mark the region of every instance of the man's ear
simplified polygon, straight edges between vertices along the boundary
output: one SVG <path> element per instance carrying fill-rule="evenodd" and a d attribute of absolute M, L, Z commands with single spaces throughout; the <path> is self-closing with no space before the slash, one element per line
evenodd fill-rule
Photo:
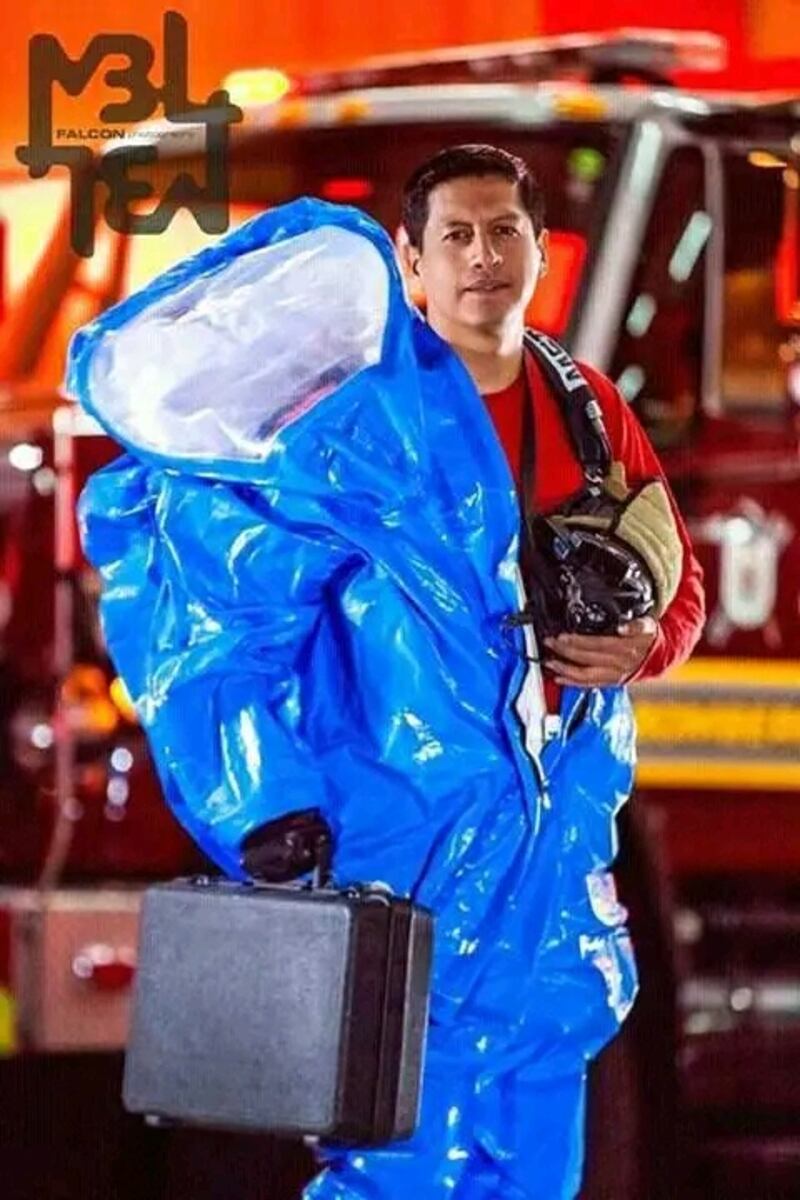
<path fill-rule="evenodd" d="M 419 275 L 418 265 L 419 251 L 412 246 L 404 226 L 399 224 L 395 237 L 395 246 L 402 269 L 408 274 Z"/>
<path fill-rule="evenodd" d="M 422 289 L 419 266 L 420 254 L 419 250 L 411 245 L 409 238 L 404 226 L 400 225 L 397 230 L 395 237 L 395 243 L 396 251 L 402 272 L 408 282 L 409 287 L 416 298 Z"/>
<path fill-rule="evenodd" d="M 539 272 L 539 278 L 543 277 L 547 274 L 549 266 L 549 231 L 544 227 L 536 240 L 541 256 L 541 264 Z"/>

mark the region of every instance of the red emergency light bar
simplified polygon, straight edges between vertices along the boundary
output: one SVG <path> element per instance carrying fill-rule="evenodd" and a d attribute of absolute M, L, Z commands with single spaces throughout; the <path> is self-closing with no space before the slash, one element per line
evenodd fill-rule
<path fill-rule="evenodd" d="M 334 202 L 343 203 L 354 203 L 363 202 L 374 194 L 374 183 L 369 179 L 353 177 L 329 178 L 321 185 L 320 194 L 324 199 Z"/>
<path fill-rule="evenodd" d="M 450 83 L 511 81 L 541 81 L 547 79 L 580 79 L 589 82 L 611 82 L 630 77 L 664 85 L 670 83 L 670 74 L 676 70 L 719 71 L 727 65 L 727 41 L 721 36 L 708 32 L 626 28 L 595 34 L 582 33 L 442 49 L 425 52 L 374 57 L 335 71 L 314 72 L 295 80 L 295 91 L 307 95 L 337 92 L 368 87 L 384 87 Z"/>
<path fill-rule="evenodd" d="M 789 167 L 787 183 L 783 233 L 778 248 L 775 271 L 775 294 L 777 315 L 780 322 L 789 325 L 800 325 L 800 183 L 797 172 Z"/>

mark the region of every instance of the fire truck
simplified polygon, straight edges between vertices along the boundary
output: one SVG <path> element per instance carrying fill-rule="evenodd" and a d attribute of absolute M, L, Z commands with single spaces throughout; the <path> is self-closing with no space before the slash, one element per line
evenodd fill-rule
<path fill-rule="evenodd" d="M 231 130 L 228 158 L 231 222 L 304 194 L 362 206 L 399 239 L 401 183 L 420 160 L 448 144 L 490 141 L 528 160 L 547 195 L 551 269 L 535 295 L 528 320 L 611 377 L 647 429 L 687 520 L 705 573 L 709 616 L 703 640 L 689 665 L 634 689 L 640 740 L 637 790 L 621 828 L 620 879 L 642 962 L 643 993 L 630 1027 L 598 1065 L 587 1196 L 637 1200 L 669 1195 L 796 1196 L 800 1171 L 800 585 L 800 96 L 715 91 L 712 74 L 724 64 L 725 45 L 713 35 L 626 31 L 602 36 L 571 36 L 372 60 L 351 69 L 291 79 L 276 71 L 236 72 L 225 84 L 245 115 Z M 87 473 L 119 452 L 58 391 L 67 340 L 76 327 L 209 239 L 185 210 L 157 237 L 116 233 L 97 215 L 93 256 L 81 258 L 70 246 L 70 204 L 52 205 L 36 266 L 0 325 L 0 434 L 2 716 L 0 720 L 0 1045 L 16 1057 L 119 1048 L 124 1039 L 128 987 L 135 964 L 136 911 L 144 882 L 196 868 L 200 860 L 162 804 L 135 715 L 104 651 L 96 614 L 97 581 L 78 551 L 73 515 L 75 495 Z M 140 173 L 160 196 L 180 173 L 203 179 L 205 127 L 161 122 L 136 131 L 157 159 Z M 708 86 L 691 91 L 674 83 L 683 70 L 708 70 Z M 677 1191 L 676 1161 L 692 1167 Z"/>

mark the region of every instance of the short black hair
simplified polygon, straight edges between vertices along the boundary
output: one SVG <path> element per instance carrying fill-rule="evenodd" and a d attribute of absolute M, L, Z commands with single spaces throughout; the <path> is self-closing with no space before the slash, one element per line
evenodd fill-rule
<path fill-rule="evenodd" d="M 417 167 L 404 185 L 402 203 L 402 220 L 411 245 L 421 250 L 424 230 L 429 216 L 429 197 L 432 190 L 441 183 L 461 177 L 499 175 L 518 185 L 521 201 L 531 220 L 535 235 L 539 236 L 544 226 L 544 196 L 540 185 L 523 159 L 500 148 L 487 144 L 463 144 L 442 149 Z"/>

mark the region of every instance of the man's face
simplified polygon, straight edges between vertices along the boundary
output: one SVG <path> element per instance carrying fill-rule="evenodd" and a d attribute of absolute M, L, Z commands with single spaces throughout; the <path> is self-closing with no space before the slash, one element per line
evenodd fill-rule
<path fill-rule="evenodd" d="M 536 239 L 530 217 L 519 199 L 517 184 L 497 175 L 458 178 L 438 185 L 429 194 L 429 212 L 421 251 L 409 250 L 410 261 L 423 286 L 426 297 L 428 317 L 435 326 L 501 329 L 510 321 L 521 322 L 545 262 L 547 238 L 546 230 Z"/>

